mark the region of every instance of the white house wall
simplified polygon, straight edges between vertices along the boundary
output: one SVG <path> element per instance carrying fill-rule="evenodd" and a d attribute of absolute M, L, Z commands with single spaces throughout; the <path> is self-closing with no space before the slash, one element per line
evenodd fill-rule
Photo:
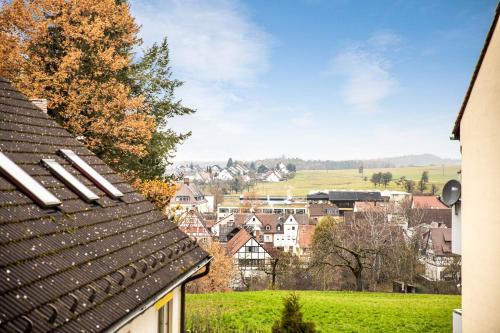
<path fill-rule="evenodd" d="M 151 307 L 117 331 L 117 333 L 158 333 L 158 311 L 153 304 Z M 173 295 L 171 302 L 170 300 L 171 312 L 170 325 L 171 333 L 180 333 L 181 324 L 180 326 L 181 302 L 181 288 L 177 287 L 172 291 Z"/>

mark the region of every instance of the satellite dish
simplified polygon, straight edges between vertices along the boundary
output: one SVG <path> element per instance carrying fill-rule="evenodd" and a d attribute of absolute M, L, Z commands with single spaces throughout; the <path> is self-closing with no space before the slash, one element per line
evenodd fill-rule
<path fill-rule="evenodd" d="M 451 206 L 453 205 L 460 199 L 461 195 L 461 185 L 459 181 L 455 180 L 451 180 L 447 182 L 443 188 L 442 195 L 442 200 L 446 205 Z"/>

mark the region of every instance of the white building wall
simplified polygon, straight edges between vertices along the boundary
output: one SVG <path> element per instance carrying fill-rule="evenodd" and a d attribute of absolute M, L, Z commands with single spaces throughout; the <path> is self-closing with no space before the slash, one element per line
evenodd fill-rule
<path fill-rule="evenodd" d="M 288 247 L 294 248 L 296 246 L 298 239 L 298 223 L 291 214 L 286 220 L 283 226 L 284 231 L 283 234 L 275 234 L 274 247 L 284 247 L 285 251 L 287 251 Z"/>
<path fill-rule="evenodd" d="M 151 307 L 117 331 L 117 333 L 158 333 L 158 311 L 153 304 Z M 181 324 L 180 326 L 181 300 L 181 287 L 179 286 L 173 290 L 173 296 L 171 301 L 172 311 L 171 309 L 170 328 L 172 333 L 180 333 Z"/>

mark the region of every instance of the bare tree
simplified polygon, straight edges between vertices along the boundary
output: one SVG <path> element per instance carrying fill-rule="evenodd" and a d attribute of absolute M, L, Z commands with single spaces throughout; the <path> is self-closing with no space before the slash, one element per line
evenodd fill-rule
<path fill-rule="evenodd" d="M 362 217 L 356 219 L 350 223 L 335 223 L 329 220 L 320 221 L 316 229 L 313 241 L 313 247 L 312 266 L 318 268 L 345 268 L 351 272 L 355 280 L 356 290 L 362 291 L 365 288 L 364 277 L 370 273 L 379 272 L 382 264 L 382 259 L 390 253 L 390 249 L 394 246 L 394 234 L 398 233 L 400 227 L 388 222 L 389 218 L 385 210 L 372 209 L 365 212 Z"/>

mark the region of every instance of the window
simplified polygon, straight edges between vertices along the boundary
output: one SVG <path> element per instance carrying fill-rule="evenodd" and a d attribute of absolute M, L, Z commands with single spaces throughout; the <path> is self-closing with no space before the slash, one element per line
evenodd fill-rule
<path fill-rule="evenodd" d="M 158 333 L 170 333 L 171 331 L 172 319 L 172 301 L 170 301 L 167 303 L 162 307 L 158 310 Z"/>
<path fill-rule="evenodd" d="M 191 199 L 190 198 L 189 196 L 177 196 L 176 199 L 176 201 L 181 202 L 187 202 Z"/>
<path fill-rule="evenodd" d="M 295 226 L 291 226 L 291 230 L 295 230 Z"/>
<path fill-rule="evenodd" d="M 297 209 L 296 212 L 296 214 L 305 214 L 305 210 L 303 209 Z"/>
<path fill-rule="evenodd" d="M 77 169 L 112 198 L 117 199 L 123 196 L 123 193 L 102 176 L 94 169 L 71 150 L 65 149 L 60 149 L 59 153 L 67 160 Z"/>
<path fill-rule="evenodd" d="M 89 203 L 95 201 L 100 198 L 86 186 L 78 180 L 75 176 L 70 173 L 61 165 L 56 161 L 52 159 L 42 159 L 42 164 L 48 169 L 60 180 L 64 183 L 74 191 L 84 200 Z"/>
<path fill-rule="evenodd" d="M 278 224 L 276 228 L 278 230 L 276 231 L 281 231 L 281 225 Z"/>
<path fill-rule="evenodd" d="M 219 213 L 227 213 L 229 211 L 228 208 L 219 208 Z"/>
<path fill-rule="evenodd" d="M 274 213 L 277 214 L 282 214 L 283 213 L 283 209 L 274 209 Z"/>
<path fill-rule="evenodd" d="M 250 252 L 257 253 L 259 251 L 259 247 L 257 246 L 247 246 L 246 248 L 246 252 Z"/>
<path fill-rule="evenodd" d="M 6 176 L 6 177 L 40 205 L 45 208 L 55 207 L 61 204 L 61 201 L 39 183 L 0 151 L 0 172 Z"/>
<path fill-rule="evenodd" d="M 271 226 L 270 225 L 266 225 L 265 228 L 265 230 L 269 231 L 270 229 L 271 231 Z"/>
<path fill-rule="evenodd" d="M 274 213 L 273 212 L 273 210 L 271 209 L 263 209 L 263 213 L 270 214 Z"/>
<path fill-rule="evenodd" d="M 265 266 L 265 259 L 239 259 L 238 262 L 238 266 L 241 267 L 250 267 L 254 268 L 263 269 Z"/>

